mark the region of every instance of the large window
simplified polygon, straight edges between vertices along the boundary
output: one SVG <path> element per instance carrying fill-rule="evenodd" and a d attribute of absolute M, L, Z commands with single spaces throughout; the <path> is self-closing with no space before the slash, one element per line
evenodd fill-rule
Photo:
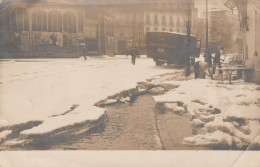
<path fill-rule="evenodd" d="M 68 12 L 64 14 L 63 17 L 63 29 L 65 32 L 76 33 L 76 18 L 74 14 L 70 12 Z"/>
<path fill-rule="evenodd" d="M 111 22 L 112 21 L 108 20 L 108 34 L 111 35 Z"/>
<path fill-rule="evenodd" d="M 146 24 L 150 24 L 150 15 L 148 14 L 146 14 Z"/>
<path fill-rule="evenodd" d="M 158 15 L 155 14 L 154 17 L 154 24 L 158 25 Z"/>
<path fill-rule="evenodd" d="M 11 29 L 10 24 L 10 10 L 8 9 L 7 8 L 4 12 L 4 18 L 5 30 L 10 30 Z"/>
<path fill-rule="evenodd" d="M 166 19 L 164 14 L 162 17 L 162 25 L 166 25 Z"/>
<path fill-rule="evenodd" d="M 179 15 L 177 18 L 177 26 L 181 26 L 180 19 Z"/>
<path fill-rule="evenodd" d="M 104 19 L 104 33 L 107 34 L 108 34 L 108 23 L 106 19 Z"/>
<path fill-rule="evenodd" d="M 28 13 L 26 9 L 20 8 L 10 9 L 8 8 L 4 10 L 4 19 L 3 17 L 4 21 L 3 21 L 5 28 L 5 30 L 18 31 L 29 31 L 29 18 Z"/>
<path fill-rule="evenodd" d="M 48 15 L 48 31 L 51 32 L 62 32 L 62 17 L 60 13 L 56 11 L 50 11 Z"/>
<path fill-rule="evenodd" d="M 47 31 L 47 17 L 46 13 L 42 10 L 34 10 L 32 14 L 32 31 Z"/>
<path fill-rule="evenodd" d="M 174 26 L 173 17 L 174 16 L 170 16 L 169 24 L 170 26 Z"/>

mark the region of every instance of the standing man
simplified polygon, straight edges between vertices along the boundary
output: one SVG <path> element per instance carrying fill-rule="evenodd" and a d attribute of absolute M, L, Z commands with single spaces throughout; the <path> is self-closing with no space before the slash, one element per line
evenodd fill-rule
<path fill-rule="evenodd" d="M 221 47 L 215 54 L 215 56 L 213 60 L 213 74 L 215 74 L 216 66 L 219 66 L 217 67 L 221 68 L 220 60 L 223 60 L 219 57 L 221 57 L 221 53 L 224 49 L 224 47 Z M 220 73 L 221 75 L 221 70 Z"/>
<path fill-rule="evenodd" d="M 135 48 L 134 48 L 130 51 L 130 54 L 132 57 L 131 61 L 132 59 L 132 64 L 135 65 L 135 63 L 136 59 L 139 54 L 138 50 Z"/>
<path fill-rule="evenodd" d="M 57 38 L 53 32 L 50 37 L 50 38 L 52 41 L 52 45 L 55 46 L 56 46 Z"/>
<path fill-rule="evenodd" d="M 206 69 L 208 70 L 208 74 L 211 78 L 212 79 L 213 79 L 213 75 L 211 71 L 212 63 L 212 57 L 210 52 L 208 51 L 207 51 L 204 56 L 204 61 L 206 62 L 200 62 L 199 69 L 200 67 L 200 75 L 203 74 L 203 76 L 204 80 L 206 75 L 204 75 L 206 71 Z"/>
<path fill-rule="evenodd" d="M 126 59 L 129 54 L 129 52 L 128 48 L 125 49 Z"/>
<path fill-rule="evenodd" d="M 86 61 L 87 57 L 86 58 L 87 55 L 87 51 L 88 53 L 86 45 L 83 45 L 82 53 L 84 58 L 84 61 Z"/>

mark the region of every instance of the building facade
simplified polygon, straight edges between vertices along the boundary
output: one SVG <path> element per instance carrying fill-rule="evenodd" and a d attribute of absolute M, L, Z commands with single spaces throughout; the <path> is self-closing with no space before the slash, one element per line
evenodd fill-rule
<path fill-rule="evenodd" d="M 144 30 L 145 32 L 152 31 L 163 31 L 181 33 L 186 33 L 187 29 L 186 24 L 188 16 L 188 6 L 187 1 L 169 1 L 165 0 L 167 1 L 159 1 L 152 3 L 148 3 L 147 1 L 146 7 L 144 13 Z M 191 33 L 192 35 L 196 35 L 198 13 L 198 11 L 194 6 L 194 1 L 191 1 L 191 25 L 192 25 L 191 29 Z"/>
<path fill-rule="evenodd" d="M 82 46 L 87 45 L 90 54 L 110 54 L 111 51 L 105 48 L 110 48 L 106 45 L 113 45 L 111 38 L 113 38 L 113 16 L 107 14 L 105 9 L 101 7 L 99 8 L 95 8 L 96 11 L 89 10 L 86 6 L 92 6 L 95 4 L 87 4 L 86 2 L 65 0 L 55 1 L 42 0 L 36 3 L 28 3 L 25 1 L 15 0 L 17 1 L 3 1 L 1 4 L 1 22 L 0 33 L 1 39 L 0 43 L 1 47 L 1 57 L 79 57 L 82 52 Z"/>
<path fill-rule="evenodd" d="M 145 55 L 146 43 L 146 31 L 164 31 L 182 33 L 186 33 L 187 7 L 187 1 L 173 0 L 94 0 L 40 0 L 35 3 L 19 0 L 4 0 L 0 5 L 1 14 L 0 21 L 0 33 L 1 57 L 79 57 L 82 53 L 82 47 L 86 45 L 89 55 L 99 55 L 104 54 L 108 55 L 123 54 L 132 47 L 138 47 L 141 53 Z M 192 0 L 191 3 L 192 16 L 191 21 L 191 34 L 196 36 L 197 28 L 197 10 L 194 6 L 194 1 Z"/>
<path fill-rule="evenodd" d="M 245 65 L 250 68 L 252 68 L 252 70 L 248 71 L 248 72 L 245 79 L 249 81 L 251 81 L 255 83 L 260 84 L 260 0 L 247 0 L 246 7 L 246 24 L 244 28 L 245 36 L 245 50 L 244 48 L 245 54 Z"/>

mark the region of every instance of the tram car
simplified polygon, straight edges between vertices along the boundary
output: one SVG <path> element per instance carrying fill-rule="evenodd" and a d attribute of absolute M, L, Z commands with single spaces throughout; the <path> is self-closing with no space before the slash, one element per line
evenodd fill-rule
<path fill-rule="evenodd" d="M 146 46 L 147 56 L 153 58 L 153 59 L 156 63 L 156 65 L 161 65 L 167 63 L 168 65 L 172 64 L 179 65 L 184 65 L 185 63 L 185 58 L 188 52 L 187 41 L 187 35 L 185 34 L 170 32 L 147 32 L 146 37 Z M 195 36 L 191 36 L 191 56 L 192 58 L 199 57 L 200 53 L 201 41 L 197 40 Z"/>

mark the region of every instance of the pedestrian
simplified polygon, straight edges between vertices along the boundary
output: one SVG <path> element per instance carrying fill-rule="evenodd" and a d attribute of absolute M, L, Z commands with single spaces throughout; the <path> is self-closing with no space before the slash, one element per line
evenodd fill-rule
<path fill-rule="evenodd" d="M 84 61 L 88 60 L 87 59 L 86 55 L 87 57 L 87 50 L 86 45 L 83 45 L 82 53 L 84 58 Z"/>
<path fill-rule="evenodd" d="M 126 59 L 129 54 L 129 52 L 127 48 L 125 51 L 126 57 Z"/>
<path fill-rule="evenodd" d="M 131 61 L 134 66 L 135 64 L 136 59 L 139 54 L 139 53 L 136 48 L 133 48 L 130 52 L 131 57 L 132 57 Z"/>
<path fill-rule="evenodd" d="M 219 48 L 217 52 L 215 53 L 215 57 L 213 59 L 213 72 L 212 70 L 213 74 L 215 74 L 216 68 L 217 65 L 220 69 L 221 67 L 221 65 L 220 60 L 224 61 L 219 57 L 221 57 L 221 53 L 224 49 L 224 47 L 220 47 L 222 48 Z M 221 72 L 223 71 L 219 71 L 219 74 L 223 73 Z"/>
<path fill-rule="evenodd" d="M 200 76 L 200 68 L 199 63 L 201 62 L 197 61 L 199 62 L 195 62 L 194 65 L 194 69 L 195 79 L 199 78 Z"/>
<path fill-rule="evenodd" d="M 207 66 L 208 72 L 211 78 L 212 79 L 213 79 L 213 75 L 211 71 L 212 65 L 212 57 L 211 52 L 207 51 L 204 56 L 204 60 L 207 64 Z"/>
<path fill-rule="evenodd" d="M 57 38 L 53 32 L 50 37 L 50 38 L 52 41 L 52 45 L 55 46 L 56 46 Z"/>

